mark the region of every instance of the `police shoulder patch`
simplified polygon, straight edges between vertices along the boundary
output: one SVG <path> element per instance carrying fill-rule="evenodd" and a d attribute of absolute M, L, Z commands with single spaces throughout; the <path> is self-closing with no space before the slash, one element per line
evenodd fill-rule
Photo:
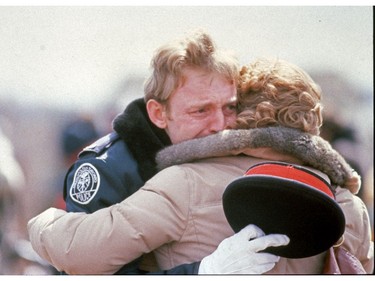
<path fill-rule="evenodd" d="M 72 200 L 78 203 L 83 204 L 88 204 L 94 197 L 99 189 L 100 183 L 100 177 L 98 172 L 96 168 L 92 164 L 88 163 L 84 163 L 77 169 L 74 175 L 73 182 L 70 189 L 70 196 Z"/>

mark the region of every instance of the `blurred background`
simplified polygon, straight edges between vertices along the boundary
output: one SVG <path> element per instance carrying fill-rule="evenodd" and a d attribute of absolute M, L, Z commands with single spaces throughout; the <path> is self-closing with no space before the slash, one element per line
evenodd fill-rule
<path fill-rule="evenodd" d="M 132 100 L 143 95 L 142 83 L 147 76 L 150 60 L 156 48 L 194 28 L 202 27 L 211 33 L 219 47 L 234 50 L 243 65 L 257 57 L 270 56 L 287 60 L 305 69 L 322 88 L 325 107 L 325 125 L 321 133 L 355 167 L 362 177 L 362 188 L 359 195 L 366 203 L 373 223 L 373 6 L 177 6 L 28 6 L 0 6 L 0 232 L 0 274 L 55 274 L 54 270 L 36 256 L 27 240 L 26 224 L 29 219 L 51 206 L 64 207 L 61 195 L 65 172 L 79 150 L 97 137 L 105 134 L 111 130 L 111 121 Z"/>

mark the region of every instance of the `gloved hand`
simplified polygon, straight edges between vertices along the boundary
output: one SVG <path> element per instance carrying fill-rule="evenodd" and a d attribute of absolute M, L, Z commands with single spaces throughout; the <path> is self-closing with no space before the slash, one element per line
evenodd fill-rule
<path fill-rule="evenodd" d="M 290 240 L 287 235 L 277 234 L 270 234 L 265 236 L 264 232 L 258 227 L 254 225 L 248 225 L 239 232 L 223 240 L 212 254 L 204 258 L 201 262 L 199 269 L 198 274 L 261 274 L 272 269 L 281 257 L 268 253 L 257 253 L 271 246 L 278 246 L 287 245 Z"/>

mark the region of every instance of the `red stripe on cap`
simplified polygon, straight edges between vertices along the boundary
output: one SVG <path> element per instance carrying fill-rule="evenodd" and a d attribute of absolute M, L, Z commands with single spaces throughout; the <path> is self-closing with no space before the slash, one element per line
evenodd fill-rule
<path fill-rule="evenodd" d="M 268 163 L 264 164 L 261 164 L 251 168 L 244 175 L 266 175 L 289 179 L 301 182 L 306 184 L 323 192 L 329 196 L 334 199 L 334 196 L 327 183 L 317 176 L 314 175 L 299 168 L 297 168 L 292 165 L 285 165 L 272 163 Z"/>

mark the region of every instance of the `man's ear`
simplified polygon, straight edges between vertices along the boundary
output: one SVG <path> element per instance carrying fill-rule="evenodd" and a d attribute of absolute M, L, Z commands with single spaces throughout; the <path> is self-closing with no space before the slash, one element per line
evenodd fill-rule
<path fill-rule="evenodd" d="M 165 129 L 167 125 L 166 121 L 167 115 L 166 117 L 165 106 L 153 99 L 151 99 L 147 102 L 146 106 L 149 117 L 152 123 L 158 127 L 162 129 Z"/>

